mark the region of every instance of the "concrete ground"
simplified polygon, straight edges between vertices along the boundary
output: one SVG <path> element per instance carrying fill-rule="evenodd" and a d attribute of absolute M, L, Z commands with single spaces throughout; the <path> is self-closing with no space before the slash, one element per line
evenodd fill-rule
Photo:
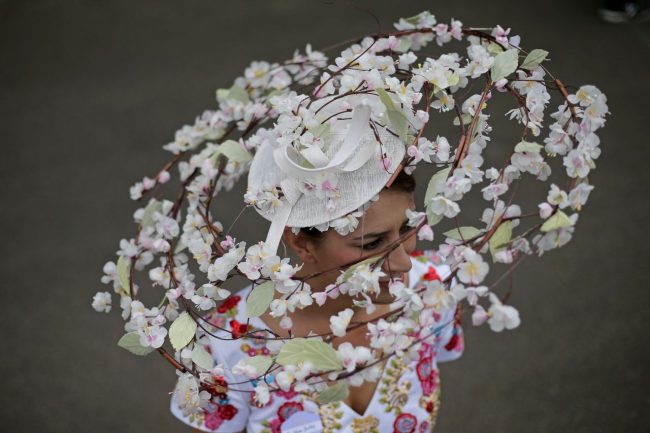
<path fill-rule="evenodd" d="M 466 325 L 466 352 L 459 361 L 442 366 L 443 399 L 436 433 L 628 432 L 647 431 L 649 418 L 648 367 L 649 357 L 648 199 L 650 147 L 643 128 L 648 127 L 650 24 L 607 25 L 596 19 L 596 1 L 392 1 L 104 1 L 0 0 L 0 194 L 1 281 L 0 328 L 2 332 L 0 430 L 10 432 L 169 432 L 189 431 L 168 413 L 168 394 L 174 384 L 174 372 L 154 354 L 144 360 L 115 347 L 122 325 L 118 312 L 100 316 L 90 308 L 90 298 L 105 287 L 99 283 L 103 263 L 113 259 L 120 238 L 133 236 L 132 211 L 137 207 L 128 199 L 128 187 L 145 174 L 152 175 L 168 158 L 160 146 L 170 140 L 177 128 L 214 103 L 214 89 L 228 86 L 252 59 L 282 60 L 309 41 L 317 48 L 374 30 L 376 23 L 364 9 L 371 10 L 386 27 L 400 16 L 410 16 L 428 7 L 443 22 L 453 17 L 478 28 L 501 24 L 523 36 L 523 47 L 547 49 L 551 54 L 550 68 L 568 84 L 594 83 L 607 93 L 611 114 L 601 136 L 603 153 L 590 182 L 597 186 L 581 216 L 574 240 L 562 249 L 523 263 L 516 273 L 512 303 L 519 308 L 524 322 L 518 330 L 499 334 Z M 249 213 L 241 224 L 252 240 L 262 238 L 262 230 Z M 228 221 L 233 211 L 223 209 L 222 220 Z M 236 204 L 242 187 L 229 196 Z M 427 179 L 419 172 L 421 187 Z"/>

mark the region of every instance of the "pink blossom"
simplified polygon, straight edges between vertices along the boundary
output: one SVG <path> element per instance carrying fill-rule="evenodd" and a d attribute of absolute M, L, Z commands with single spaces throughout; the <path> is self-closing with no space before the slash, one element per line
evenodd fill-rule
<path fill-rule="evenodd" d="M 170 180 L 170 174 L 168 171 L 164 170 L 160 172 L 156 178 L 157 182 L 161 184 L 163 184 Z"/>
<path fill-rule="evenodd" d="M 417 234 L 419 240 L 425 240 L 432 241 L 434 237 L 434 234 L 432 229 L 430 225 L 426 224 L 420 228 L 420 229 Z"/>
<path fill-rule="evenodd" d="M 508 44 L 508 33 L 509 35 L 511 29 L 509 27 L 507 30 L 503 29 L 500 25 L 498 25 L 494 28 L 491 35 L 496 37 L 496 42 L 507 46 Z"/>
<path fill-rule="evenodd" d="M 228 250 L 234 246 L 234 239 L 229 235 L 228 234 L 224 240 L 220 242 L 220 245 L 223 249 Z"/>
<path fill-rule="evenodd" d="M 392 162 L 390 158 L 386 156 L 385 155 L 382 159 L 382 162 L 384 169 L 388 171 L 392 165 Z"/>
<path fill-rule="evenodd" d="M 143 179 L 143 186 L 145 190 L 148 190 L 154 187 L 156 183 L 157 182 L 153 179 L 149 178 L 145 176 Z"/>
<path fill-rule="evenodd" d="M 472 322 L 474 326 L 479 326 L 486 322 L 488 318 L 487 312 L 485 310 L 481 305 L 476 305 L 476 306 L 472 315 Z"/>

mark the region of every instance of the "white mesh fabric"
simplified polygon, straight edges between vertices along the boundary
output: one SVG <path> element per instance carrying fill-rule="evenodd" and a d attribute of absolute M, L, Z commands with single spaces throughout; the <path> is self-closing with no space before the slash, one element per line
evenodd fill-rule
<path fill-rule="evenodd" d="M 404 144 L 397 137 L 379 127 L 378 132 L 382 143 L 381 148 L 369 126 L 363 135 L 359 148 L 368 145 L 375 146 L 370 157 L 359 169 L 348 172 L 337 170 L 333 170 L 338 180 L 337 186 L 340 192 L 340 197 L 336 201 L 336 208 L 331 212 L 326 209 L 326 200 L 313 194 L 301 194 L 290 212 L 286 223 L 287 227 L 312 227 L 343 216 L 355 210 L 368 201 L 381 191 L 404 156 L 405 150 Z M 248 178 L 249 187 L 261 187 L 265 185 L 280 185 L 284 179 L 294 180 L 282 171 L 274 161 L 273 154 L 275 147 L 274 143 L 265 143 L 258 149 L 252 162 Z M 332 143 L 325 151 L 326 155 L 331 158 L 342 144 L 345 137 L 345 132 L 332 133 Z M 257 208 L 258 213 L 271 222 L 280 213 L 279 209 L 272 211 L 263 211 Z M 382 156 L 382 150 L 386 153 L 391 163 L 387 170 L 383 167 Z M 290 205 L 283 200 L 285 207 Z"/>

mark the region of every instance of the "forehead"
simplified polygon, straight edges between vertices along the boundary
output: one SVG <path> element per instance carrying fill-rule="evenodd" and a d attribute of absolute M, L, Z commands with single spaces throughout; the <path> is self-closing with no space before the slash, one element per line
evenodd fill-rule
<path fill-rule="evenodd" d="M 401 226 L 406 218 L 405 213 L 406 209 L 413 209 L 415 205 L 413 194 L 408 192 L 385 190 L 379 196 L 379 200 L 371 204 L 359 222 L 359 226 L 349 236 L 353 237 L 365 233 L 387 230 L 395 226 Z"/>
<path fill-rule="evenodd" d="M 371 203 L 366 212 L 367 217 L 372 217 L 379 216 L 389 211 L 395 207 L 396 211 L 398 207 L 403 215 L 406 209 L 411 207 L 414 203 L 414 198 L 412 193 L 396 190 L 384 190 L 379 195 L 379 199 L 376 201 Z"/>

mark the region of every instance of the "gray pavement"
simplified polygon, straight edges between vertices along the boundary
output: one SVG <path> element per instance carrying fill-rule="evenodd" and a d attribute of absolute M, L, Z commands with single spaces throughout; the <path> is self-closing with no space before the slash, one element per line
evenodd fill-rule
<path fill-rule="evenodd" d="M 436 433 L 632 432 L 647 431 L 649 425 L 648 262 L 648 207 L 650 147 L 647 140 L 650 37 L 648 23 L 623 26 L 602 24 L 595 15 L 596 1 L 553 1 L 531 3 L 511 1 L 365 1 L 361 2 L 287 1 L 4 1 L 0 1 L 0 181 L 1 279 L 0 327 L 2 331 L 0 432 L 172 432 L 189 431 L 168 413 L 168 392 L 173 388 L 174 372 L 160 359 L 134 357 L 113 345 L 122 333 L 118 311 L 102 317 L 89 308 L 92 295 L 105 287 L 98 282 L 104 262 L 112 260 L 120 238 L 133 236 L 133 204 L 128 198 L 128 186 L 146 174 L 152 175 L 168 158 L 160 146 L 170 140 L 176 128 L 213 104 L 214 89 L 227 86 L 252 59 L 282 60 L 309 41 L 317 48 L 375 30 L 375 22 L 363 9 L 371 10 L 387 28 L 399 16 L 409 16 L 428 7 L 442 22 L 454 17 L 476 27 L 504 24 L 523 36 L 523 46 L 551 51 L 551 69 L 568 84 L 594 83 L 607 93 L 612 114 L 601 136 L 603 153 L 591 181 L 596 186 L 571 243 L 538 259 L 528 260 L 517 270 L 511 302 L 519 308 L 524 322 L 518 330 L 500 334 L 466 325 L 466 351 L 461 360 L 442 366 L 442 406 Z M 241 223 L 250 239 L 262 237 L 258 219 L 247 213 Z M 222 220 L 229 221 L 237 210 L 223 209 Z M 240 201 L 241 187 L 229 196 Z M 427 179 L 419 172 L 420 190 Z"/>

